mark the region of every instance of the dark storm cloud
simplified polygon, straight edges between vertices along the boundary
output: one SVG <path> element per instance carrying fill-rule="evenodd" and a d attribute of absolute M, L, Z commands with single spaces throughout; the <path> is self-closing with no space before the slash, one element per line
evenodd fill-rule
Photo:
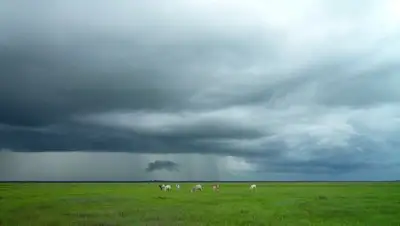
<path fill-rule="evenodd" d="M 185 92 L 185 88 L 178 90 L 169 87 L 163 88 L 156 84 L 162 82 L 154 69 L 141 70 L 133 68 L 128 71 L 123 69 L 103 73 L 101 69 L 79 68 L 80 66 L 69 65 L 71 58 L 63 59 L 50 53 L 46 56 L 36 55 L 42 51 L 38 49 L 36 53 L 30 54 L 28 49 L 17 53 L 11 53 L 18 55 L 14 57 L 8 52 L 2 54 L 1 62 L 2 73 L 0 77 L 0 84 L 3 94 L 0 98 L 2 109 L 6 109 L 0 113 L 0 123 L 23 126 L 41 126 L 66 121 L 75 114 L 80 114 L 92 112 L 105 111 L 112 109 L 147 109 L 169 107 L 178 107 L 185 99 L 176 95 L 178 91 Z"/>
<path fill-rule="evenodd" d="M 2 2 L 0 8 L 0 134 L 0 147 L 19 152 L 75 151 L 151 153 L 195 153 L 268 159 L 268 170 L 277 172 L 300 171 L 308 173 L 321 172 L 332 174 L 373 167 L 364 157 L 372 153 L 383 156 L 380 161 L 387 161 L 398 145 L 393 139 L 399 134 L 400 100 L 398 68 L 400 45 L 396 21 L 400 18 L 384 3 L 378 7 L 373 1 L 364 2 L 362 9 L 324 2 L 312 4 L 287 2 L 277 3 L 256 1 L 236 3 L 200 1 L 123 1 L 113 4 L 103 1 L 92 2 L 43 0 L 37 3 Z M 314 14 L 317 8 L 323 15 Z M 295 13 L 288 8 L 299 8 Z M 283 17 L 282 11 L 289 12 Z"/>
<path fill-rule="evenodd" d="M 147 172 L 151 172 L 159 170 L 177 171 L 179 171 L 178 164 L 174 162 L 170 161 L 162 160 L 156 160 L 156 161 L 148 163 L 148 167 L 146 169 Z"/>
<path fill-rule="evenodd" d="M 213 58 L 222 59 L 226 57 L 218 56 L 213 56 L 213 52 L 224 55 L 231 55 L 236 59 L 240 53 L 248 57 L 255 53 L 243 53 L 237 45 L 244 41 L 259 43 L 259 41 L 250 39 L 234 41 L 232 45 L 214 43 L 211 39 L 210 43 L 186 45 L 178 43 L 170 45 L 156 43 L 147 47 L 140 44 L 135 44 L 134 36 L 127 45 L 123 42 L 119 43 L 117 38 L 108 40 L 102 43 L 100 38 L 93 34 L 85 34 L 89 38 L 74 42 L 47 44 L 46 40 L 38 43 L 27 40 L 23 43 L 11 44 L 5 43 L 0 52 L 0 65 L 1 69 L 0 86 L 3 94 L 0 98 L 2 108 L 7 110 L 0 113 L 0 123 L 22 126 L 36 126 L 52 124 L 67 120 L 75 114 L 80 114 L 113 110 L 170 110 L 177 111 L 183 108 L 192 108 L 197 106 L 190 105 L 190 97 L 194 95 L 199 88 L 198 86 L 212 81 L 199 81 L 198 77 L 203 73 L 211 73 L 214 66 L 208 64 Z M 199 48 L 206 53 L 205 59 L 200 59 L 202 54 L 197 53 Z M 115 56 L 109 52 L 119 51 L 122 56 Z M 145 52 L 153 50 L 151 54 Z M 227 63 L 237 65 L 235 62 Z M 206 68 L 201 67 L 207 64 Z"/>
<path fill-rule="evenodd" d="M 213 137 L 209 136 L 209 140 L 205 139 L 204 136 L 193 136 L 173 134 L 150 134 L 114 129 L 106 128 L 99 126 L 65 126 L 48 130 L 33 129 L 10 127 L 0 127 L 0 142 L 3 147 L 18 152 L 74 151 L 105 152 L 122 152 L 145 153 L 156 153 L 160 154 L 175 153 L 179 154 L 192 153 L 200 153 L 205 154 L 243 156 L 277 156 L 284 145 L 283 143 L 277 143 L 261 150 L 257 149 L 243 150 L 234 146 L 220 145 L 214 142 L 219 137 Z M 245 134 L 242 138 L 249 137 L 249 134 Z M 226 139 L 227 135 L 219 138 Z"/>

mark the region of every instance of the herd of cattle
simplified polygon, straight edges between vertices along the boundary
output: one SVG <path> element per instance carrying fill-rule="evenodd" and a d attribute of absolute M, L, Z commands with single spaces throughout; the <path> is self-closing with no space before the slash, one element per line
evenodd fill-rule
<path fill-rule="evenodd" d="M 172 186 L 167 184 L 161 184 L 157 186 L 159 186 L 160 190 L 165 191 L 170 191 L 172 190 Z M 191 188 L 190 192 L 203 191 L 203 186 L 199 184 L 197 184 Z M 213 191 L 219 191 L 220 189 L 220 188 L 219 184 L 213 184 L 212 187 Z M 256 190 L 256 186 L 257 185 L 253 184 L 248 188 L 252 191 L 254 191 Z M 178 184 L 176 184 L 176 189 L 179 190 L 180 190 L 180 185 Z"/>

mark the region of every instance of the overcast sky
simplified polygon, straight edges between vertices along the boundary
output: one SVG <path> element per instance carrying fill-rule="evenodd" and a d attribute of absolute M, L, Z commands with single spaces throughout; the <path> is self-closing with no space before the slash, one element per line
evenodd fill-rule
<path fill-rule="evenodd" d="M 266 0 L 128 0 L 115 1 L 95 0 L 48 0 L 28 1 L 2 0 L 0 4 L 0 151 L 0 180 L 145 180 L 149 179 L 210 180 L 384 180 L 400 179 L 400 2 L 395 0 L 282 0 L 278 1 Z"/>

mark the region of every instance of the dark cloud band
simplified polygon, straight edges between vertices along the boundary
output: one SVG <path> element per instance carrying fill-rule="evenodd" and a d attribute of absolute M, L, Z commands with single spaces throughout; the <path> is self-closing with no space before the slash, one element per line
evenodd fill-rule
<path fill-rule="evenodd" d="M 152 172 L 158 170 L 178 171 L 179 171 L 178 164 L 174 162 L 165 160 L 156 160 L 156 161 L 149 163 L 147 168 L 146 169 L 147 172 Z"/>

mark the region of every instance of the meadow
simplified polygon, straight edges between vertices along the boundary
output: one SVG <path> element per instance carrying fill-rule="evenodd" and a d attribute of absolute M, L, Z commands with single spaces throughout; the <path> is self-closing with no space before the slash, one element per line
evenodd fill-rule
<path fill-rule="evenodd" d="M 5 183 L 0 183 L 0 226 L 34 226 L 79 225 L 102 226 L 127 225 L 131 226 L 152 225 L 210 225 L 214 226 L 223 225 L 231 226 L 238 225 L 291 225 L 295 226 L 308 225 L 364 225 L 379 226 L 400 225 L 400 183 L 379 182 L 327 183 L 274 183 L 257 183 L 257 192 L 249 192 L 249 183 L 220 183 L 221 189 L 219 193 L 212 191 L 211 184 L 203 184 L 206 189 L 202 192 L 189 193 L 190 189 L 195 183 L 181 183 L 181 188 L 178 192 L 172 182 L 173 192 L 161 192 L 155 183 Z"/>

